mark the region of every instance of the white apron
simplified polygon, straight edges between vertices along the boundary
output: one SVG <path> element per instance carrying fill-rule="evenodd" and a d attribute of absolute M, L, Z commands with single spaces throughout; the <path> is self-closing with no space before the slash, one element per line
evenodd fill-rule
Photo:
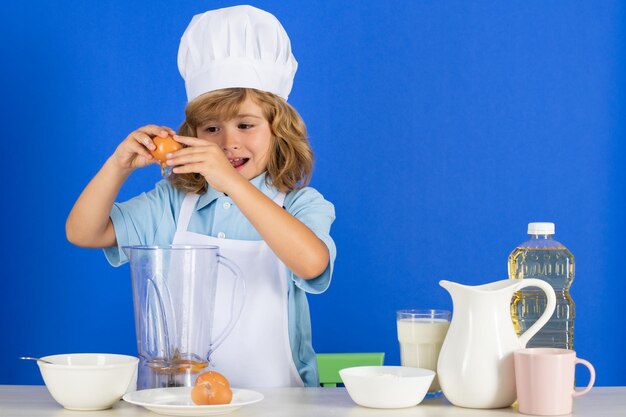
<path fill-rule="evenodd" d="M 188 193 L 184 198 L 178 219 L 173 244 L 215 245 L 220 247 L 220 254 L 235 263 L 242 271 L 246 286 L 245 306 L 238 321 L 230 334 L 210 357 L 211 367 L 222 373 L 229 379 L 231 386 L 239 388 L 252 387 L 300 387 L 305 386 L 294 363 L 290 347 L 288 328 L 288 279 L 286 267 L 264 241 L 247 241 L 213 237 L 187 231 L 192 214 L 199 198 L 198 194 Z M 230 321 L 232 300 L 240 300 L 240 297 L 231 297 L 234 281 L 230 271 L 223 267 L 218 269 L 217 293 L 212 335 L 217 337 Z M 286 194 L 280 192 L 274 200 L 281 208 Z"/>

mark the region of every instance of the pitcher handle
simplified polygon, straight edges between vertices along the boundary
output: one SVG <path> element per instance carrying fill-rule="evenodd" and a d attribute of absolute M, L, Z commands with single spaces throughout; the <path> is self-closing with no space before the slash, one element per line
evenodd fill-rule
<path fill-rule="evenodd" d="M 522 348 L 525 348 L 528 342 L 549 320 L 554 312 L 556 305 L 556 298 L 554 290 L 551 285 L 544 281 L 539 279 L 527 278 L 529 279 L 523 279 L 517 288 L 517 290 L 527 287 L 538 287 L 543 290 L 547 297 L 547 305 L 545 310 L 536 322 L 521 335 L 519 337 Z"/>
<path fill-rule="evenodd" d="M 242 272 L 239 267 L 227 258 L 219 254 L 218 255 L 218 264 L 222 264 L 232 272 L 235 280 L 236 281 L 231 295 L 231 319 L 228 324 L 216 338 L 214 342 L 211 345 L 209 355 L 221 344 L 230 333 L 239 319 L 245 305 L 246 290 Z M 235 312 L 235 299 L 236 291 L 240 284 L 243 292 L 240 305 L 239 310 Z"/>

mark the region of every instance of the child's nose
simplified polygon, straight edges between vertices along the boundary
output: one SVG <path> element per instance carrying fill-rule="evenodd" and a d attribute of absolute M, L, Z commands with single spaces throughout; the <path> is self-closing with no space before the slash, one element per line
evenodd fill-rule
<path fill-rule="evenodd" d="M 240 142 L 237 133 L 230 130 L 225 130 L 223 138 L 222 145 L 223 150 L 235 149 L 239 149 L 240 145 Z"/>

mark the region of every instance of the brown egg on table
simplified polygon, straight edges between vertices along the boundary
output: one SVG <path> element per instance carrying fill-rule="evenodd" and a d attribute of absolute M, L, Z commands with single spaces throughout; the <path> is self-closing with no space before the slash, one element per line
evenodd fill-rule
<path fill-rule="evenodd" d="M 213 371 L 208 371 L 198 376 L 196 380 L 196 384 L 192 390 L 191 397 L 195 405 L 205 405 L 228 404 L 232 401 L 232 392 L 228 380 L 220 373 Z"/>
<path fill-rule="evenodd" d="M 210 386 L 206 385 L 197 385 L 192 388 L 191 395 L 192 400 L 194 404 L 199 405 L 211 405 L 211 390 Z"/>

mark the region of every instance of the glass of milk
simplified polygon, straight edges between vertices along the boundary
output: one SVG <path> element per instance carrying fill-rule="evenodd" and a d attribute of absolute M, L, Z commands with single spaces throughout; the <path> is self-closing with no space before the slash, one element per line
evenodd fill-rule
<path fill-rule="evenodd" d="M 437 363 L 440 350 L 449 327 L 451 315 L 450 311 L 429 309 L 410 309 L 396 311 L 398 337 L 400 348 L 402 366 L 418 367 L 437 371 Z M 441 395 L 441 389 L 436 375 L 428 391 L 428 397 Z"/>

